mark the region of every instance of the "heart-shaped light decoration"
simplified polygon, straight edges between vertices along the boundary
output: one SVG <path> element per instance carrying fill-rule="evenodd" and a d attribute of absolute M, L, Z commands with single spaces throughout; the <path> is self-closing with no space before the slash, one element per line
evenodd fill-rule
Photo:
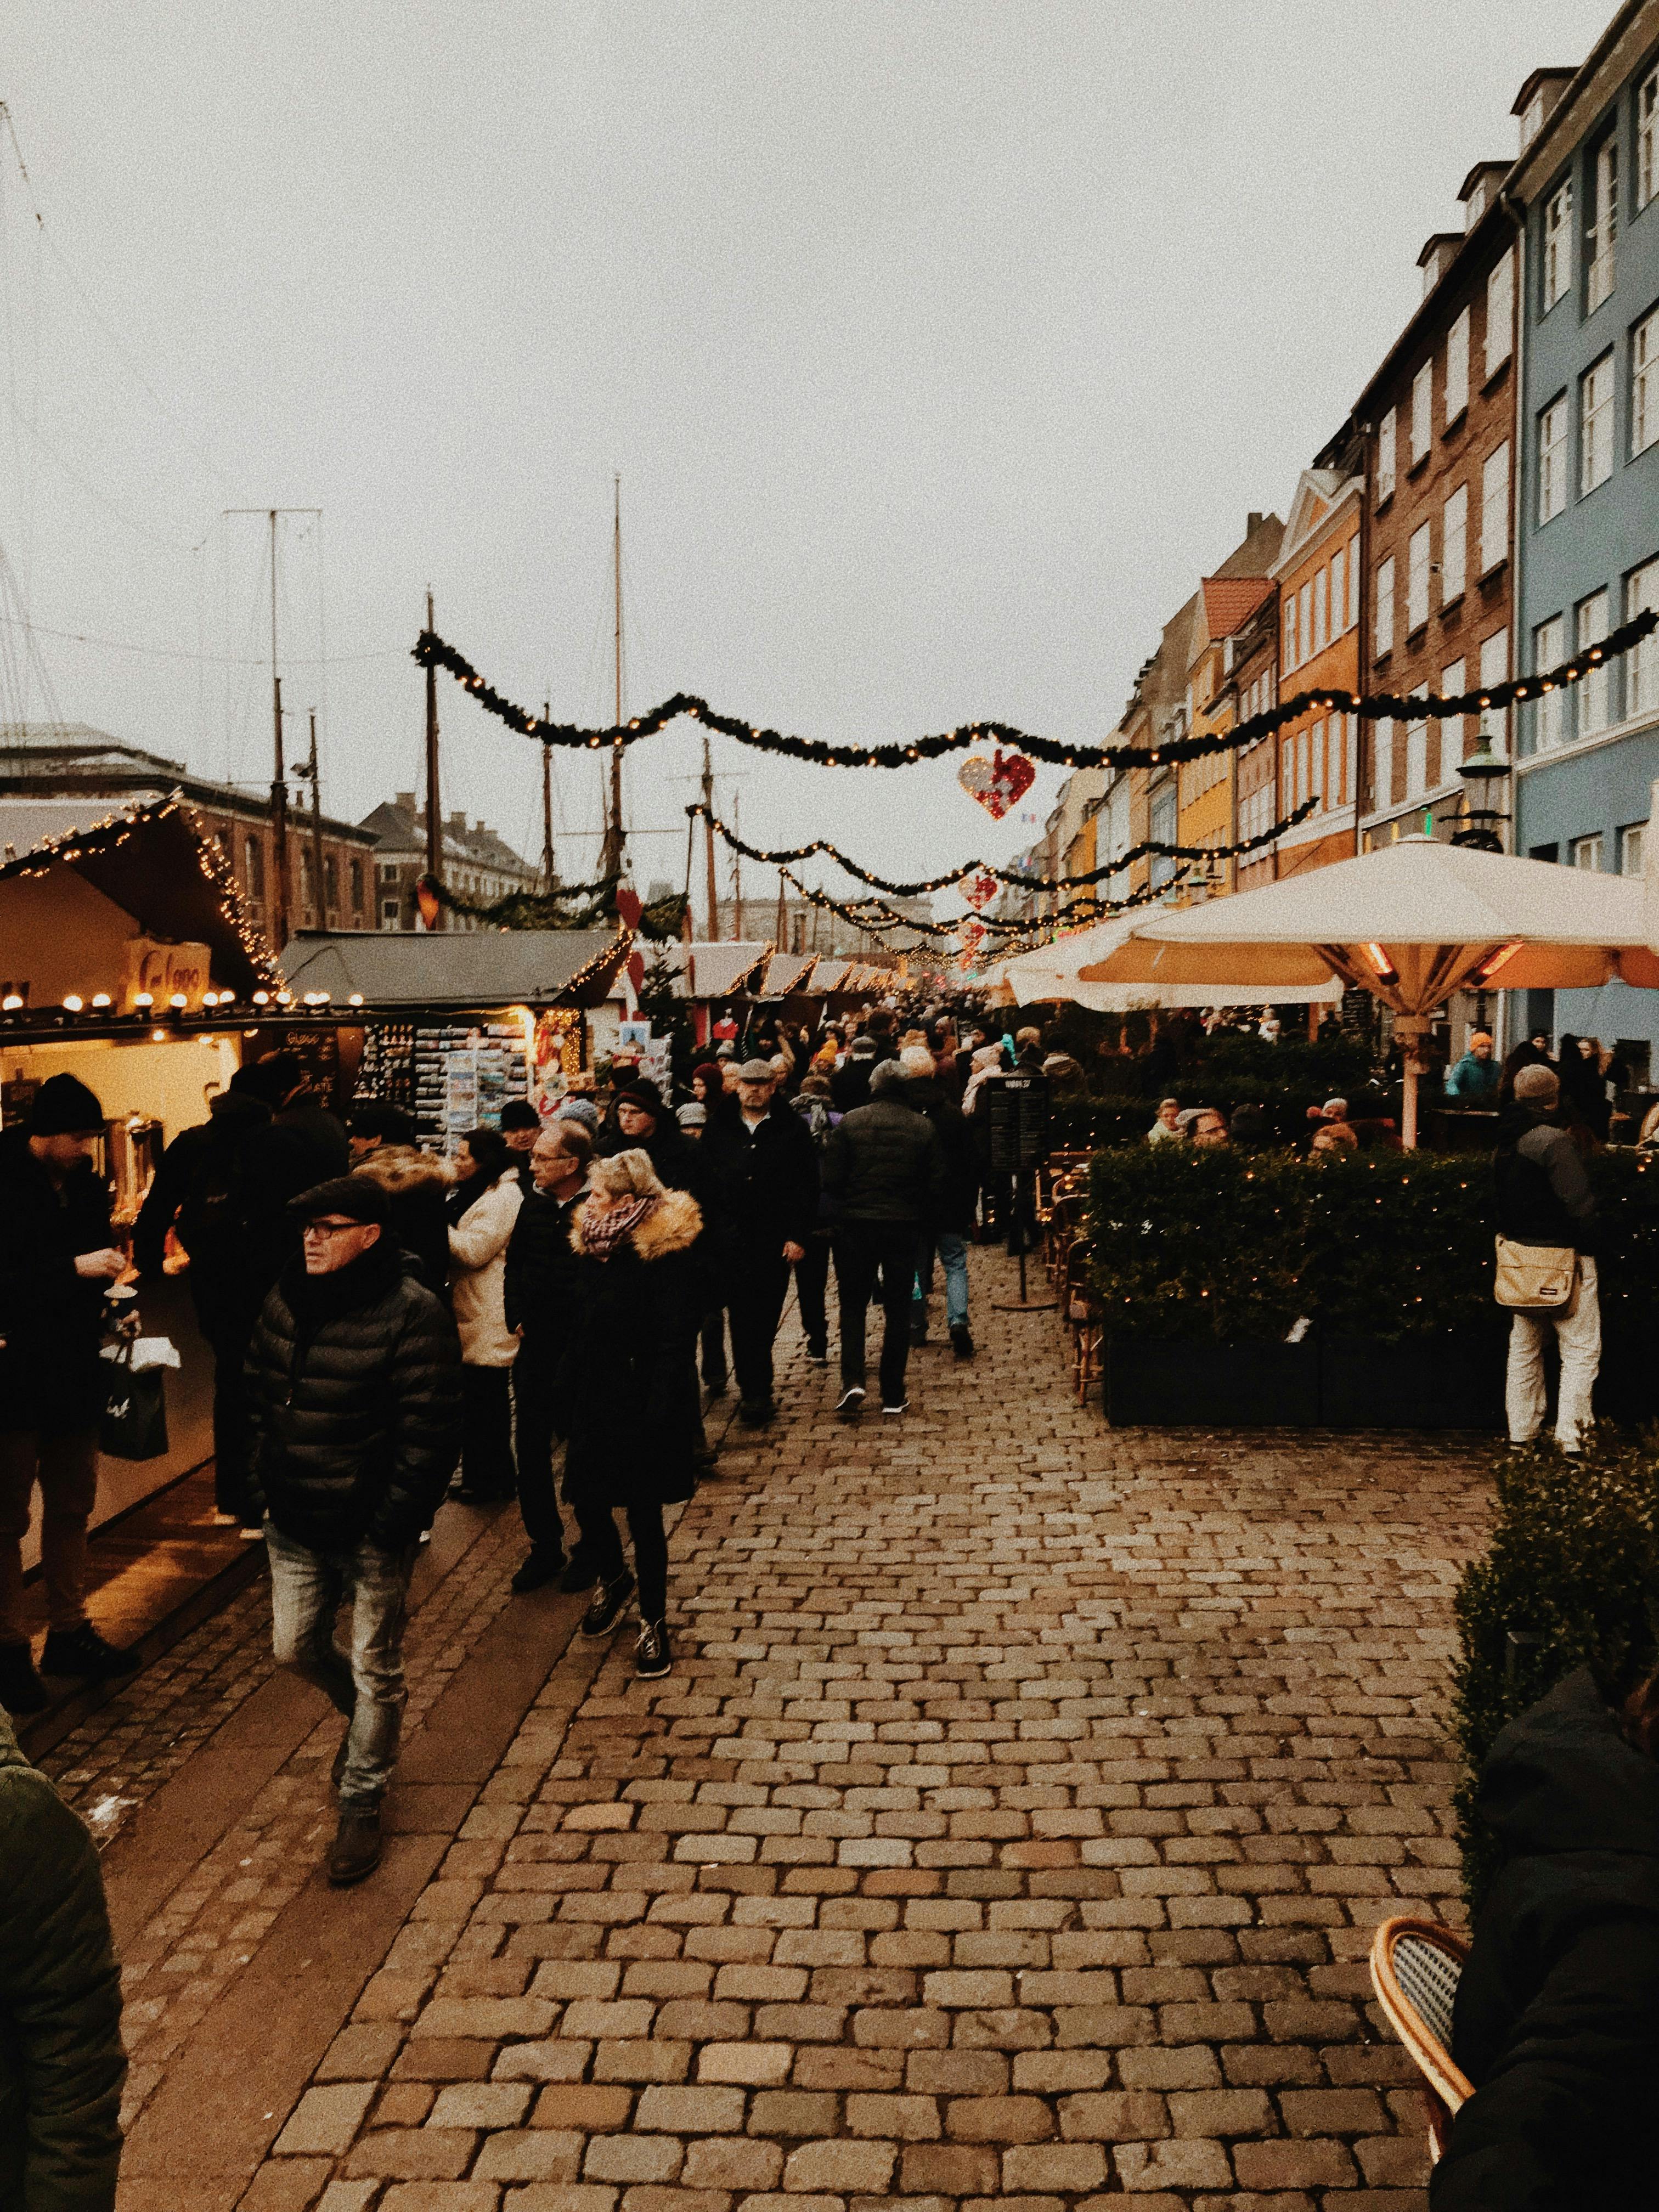
<path fill-rule="evenodd" d="M 959 885 L 963 896 L 972 907 L 981 910 L 995 898 L 1000 889 L 1000 878 L 988 872 L 982 872 Z"/>
<path fill-rule="evenodd" d="M 973 953 L 983 942 L 987 933 L 985 925 L 973 915 L 962 918 L 957 926 L 957 935 L 959 945 L 966 951 Z"/>
<path fill-rule="evenodd" d="M 957 776 L 960 786 L 998 821 L 1006 814 L 1034 781 L 1035 768 L 1030 758 L 1016 752 L 1006 754 L 999 747 L 988 763 L 981 756 L 974 756 L 963 763 Z"/>

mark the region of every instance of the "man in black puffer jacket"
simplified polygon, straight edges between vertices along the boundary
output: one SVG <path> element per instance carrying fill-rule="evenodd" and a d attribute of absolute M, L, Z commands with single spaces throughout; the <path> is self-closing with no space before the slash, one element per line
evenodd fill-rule
<path fill-rule="evenodd" d="M 253 1491 L 264 1511 L 272 1584 L 275 1656 L 320 1687 L 350 1723 L 334 1768 L 342 1809 L 328 1872 L 337 1886 L 362 1879 L 380 1857 L 380 1805 L 396 1758 L 405 1691 L 401 1646 L 407 1589 L 421 1535 L 429 1527 L 458 1461 L 461 1436 L 460 1349 L 453 1319 L 439 1298 L 406 1270 L 403 1251 L 386 1232 L 386 1194 L 371 1178 L 353 1175 L 319 1184 L 293 1203 L 303 1227 L 303 1259 L 283 1268 L 256 1323 L 248 1358 Z M 354 1607 L 350 1664 L 333 1644 L 335 1618 L 348 1596 Z"/>
<path fill-rule="evenodd" d="M 884 1413 L 896 1416 L 908 1410 L 905 1389 L 911 1299 L 922 1224 L 939 1218 L 946 1199 L 947 1165 L 939 1136 L 929 1119 L 908 1102 L 907 1077 L 897 1060 L 880 1063 L 872 1079 L 872 1103 L 847 1114 L 826 1140 L 822 1176 L 836 1224 L 833 1243 L 840 1314 L 842 1395 L 837 1410 L 845 1420 L 857 1419 L 866 1396 L 866 1312 L 879 1273 L 884 1322 L 879 1377 Z"/>
<path fill-rule="evenodd" d="M 1481 1771 L 1477 1809 L 1501 1846 L 1502 1863 L 1475 1919 L 1472 1953 L 1459 1982 L 1454 2011 L 1453 2056 L 1476 2090 L 1459 2112 L 1429 2190 L 1433 2212 L 1634 2212 L 1655 2201 L 1650 2097 L 1659 2055 L 1659 1764 L 1653 1756 L 1659 1719 L 1659 1678 L 1649 1677 L 1614 1711 L 1582 1668 L 1500 1733 Z"/>

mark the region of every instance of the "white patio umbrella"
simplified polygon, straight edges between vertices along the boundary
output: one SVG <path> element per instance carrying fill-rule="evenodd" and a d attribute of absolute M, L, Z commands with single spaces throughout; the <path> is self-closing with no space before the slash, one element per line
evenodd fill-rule
<path fill-rule="evenodd" d="M 1224 981 L 1109 983 L 1083 981 L 1081 971 L 1109 959 L 1130 935 L 1131 923 L 1120 916 L 1080 929 L 1003 962 L 992 981 L 994 1001 L 1000 1004 L 1076 1003 L 1097 1012 L 1110 1012 L 1257 1003 L 1268 995 L 1278 1004 L 1334 1004 L 1340 1000 L 1342 986 L 1330 976 L 1265 994 L 1253 985 L 1241 983 L 1236 989 Z"/>
<path fill-rule="evenodd" d="M 1419 836 L 1253 890 L 1182 910 L 1161 909 L 1133 923 L 1115 951 L 1080 969 L 1085 983 L 1220 986 L 1264 999 L 1333 975 L 1392 1006 L 1406 1042 L 1402 1142 L 1416 1144 L 1418 1045 L 1432 1014 L 1459 988 L 1591 988 L 1612 980 L 1659 988 L 1659 882 L 1608 876 L 1443 843 Z M 1659 837 L 1650 866 L 1659 866 Z"/>

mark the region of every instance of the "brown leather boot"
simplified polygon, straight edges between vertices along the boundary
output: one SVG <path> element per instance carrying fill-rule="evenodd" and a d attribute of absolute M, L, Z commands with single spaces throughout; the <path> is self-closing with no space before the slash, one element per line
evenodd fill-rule
<path fill-rule="evenodd" d="M 328 1879 L 333 1887 L 346 1887 L 362 1880 L 379 1865 L 382 1849 L 380 1815 L 378 1807 L 343 1808 L 337 1833 L 328 1860 Z"/>

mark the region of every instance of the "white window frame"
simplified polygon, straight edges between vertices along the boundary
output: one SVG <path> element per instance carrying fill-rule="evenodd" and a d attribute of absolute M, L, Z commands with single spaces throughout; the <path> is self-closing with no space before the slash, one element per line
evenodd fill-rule
<path fill-rule="evenodd" d="M 1426 624 L 1429 615 L 1430 580 L 1432 547 L 1431 526 L 1426 520 L 1413 532 L 1408 542 L 1406 632 L 1407 641 Z"/>
<path fill-rule="evenodd" d="M 1380 506 L 1391 497 L 1395 489 L 1397 471 L 1397 410 L 1391 405 L 1384 413 L 1379 422 L 1376 449 L 1376 504 Z"/>
<path fill-rule="evenodd" d="M 1359 586 L 1358 542 L 1357 534 L 1347 540 L 1346 628 L 1351 629 L 1357 628 L 1359 619 Z"/>
<path fill-rule="evenodd" d="M 1486 457 L 1482 467 L 1481 531 L 1479 574 L 1484 578 L 1508 558 L 1510 532 L 1510 447 L 1507 438 Z"/>
<path fill-rule="evenodd" d="M 1429 788 L 1427 769 L 1428 720 L 1425 716 L 1406 724 L 1406 800 L 1408 805 L 1425 797 Z M 1426 684 L 1416 686 L 1409 696 L 1414 699 L 1426 697 Z"/>
<path fill-rule="evenodd" d="M 1429 452 L 1432 441 L 1433 401 L 1433 365 L 1431 357 L 1423 363 L 1413 377 L 1411 398 L 1410 435 L 1411 465 L 1415 468 Z"/>
<path fill-rule="evenodd" d="M 1621 826 L 1618 832 L 1619 872 L 1625 877 L 1641 877 L 1644 872 L 1643 862 L 1645 831 L 1649 823 L 1644 822 Z"/>
<path fill-rule="evenodd" d="M 1334 641 L 1344 634 L 1347 626 L 1346 616 L 1346 592 L 1347 541 L 1344 541 L 1333 553 L 1330 567 L 1329 595 L 1329 615 L 1331 636 Z"/>
<path fill-rule="evenodd" d="M 1540 277 L 1540 313 L 1547 315 L 1571 289 L 1572 190 L 1571 177 L 1565 179 L 1544 204 Z"/>
<path fill-rule="evenodd" d="M 1375 655 L 1379 659 L 1394 649 L 1395 561 L 1391 554 L 1378 563 L 1376 576 Z"/>
<path fill-rule="evenodd" d="M 1373 725 L 1372 757 L 1372 805 L 1374 811 L 1384 811 L 1393 805 L 1393 772 L 1395 724 L 1391 720 L 1379 720 Z"/>
<path fill-rule="evenodd" d="M 1285 597 L 1283 608 L 1284 635 L 1282 652 L 1285 668 L 1287 673 L 1293 672 L 1299 664 L 1297 656 L 1296 623 L 1297 602 L 1294 592 Z"/>
<path fill-rule="evenodd" d="M 1636 109 L 1637 162 L 1635 206 L 1638 211 L 1647 205 L 1659 188 L 1659 67 L 1650 71 L 1638 90 Z"/>
<path fill-rule="evenodd" d="M 1468 405 L 1471 311 L 1467 305 L 1454 320 L 1447 335 L 1443 420 L 1449 430 L 1465 412 Z"/>
<path fill-rule="evenodd" d="M 1616 131 L 1610 132 L 1595 152 L 1592 173 L 1595 205 L 1586 232 L 1586 313 L 1593 313 L 1610 297 L 1614 288 L 1618 223 L 1619 164 Z"/>
<path fill-rule="evenodd" d="M 1303 583 L 1298 592 L 1298 632 L 1304 664 L 1313 657 L 1312 582 L 1310 579 Z"/>
<path fill-rule="evenodd" d="M 1614 415 L 1614 357 L 1610 349 L 1581 375 L 1579 392 L 1579 496 L 1586 495 L 1610 478 L 1613 464 Z"/>
<path fill-rule="evenodd" d="M 1534 703 L 1535 750 L 1540 752 L 1556 750 L 1565 742 L 1564 693 L 1559 688 L 1541 695 Z M 1533 635 L 1534 673 L 1541 675 L 1565 659 L 1565 618 L 1559 614 L 1535 626 Z"/>
<path fill-rule="evenodd" d="M 1570 865 L 1577 871 L 1589 872 L 1602 872 L 1601 863 L 1604 840 L 1601 833 L 1593 833 L 1570 840 L 1569 845 Z"/>
<path fill-rule="evenodd" d="M 1605 661 L 1590 669 L 1575 688 L 1577 737 L 1595 736 L 1609 725 L 1609 669 Z M 1580 601 L 1575 610 L 1573 652 L 1582 653 L 1589 647 L 1601 642 L 1609 632 L 1610 594 L 1605 587 Z"/>
<path fill-rule="evenodd" d="M 1443 510 L 1441 582 L 1442 607 L 1451 605 L 1462 596 L 1467 586 L 1468 486 L 1466 483 L 1456 487 L 1446 499 Z"/>
<path fill-rule="evenodd" d="M 1514 289 L 1514 250 L 1507 248 L 1487 277 L 1484 349 L 1485 377 L 1488 381 L 1510 356 L 1513 348 Z"/>
<path fill-rule="evenodd" d="M 1565 510 L 1568 498 L 1568 466 L 1570 457 L 1570 421 L 1566 394 L 1561 393 L 1538 414 L 1538 526 L 1542 527 Z"/>
<path fill-rule="evenodd" d="M 1313 588 L 1313 648 L 1316 654 L 1324 650 L 1329 641 L 1328 610 L 1330 576 L 1328 566 L 1322 566 L 1316 574 Z"/>
<path fill-rule="evenodd" d="M 1493 633 L 1483 641 L 1480 648 L 1479 682 L 1481 692 L 1489 692 L 1507 679 L 1509 663 L 1509 635 L 1506 627 Z M 1504 749 L 1507 734 L 1508 709 L 1495 705 L 1482 711 L 1480 720 L 1480 734 L 1500 750 Z"/>
<path fill-rule="evenodd" d="M 1626 661 L 1625 714 L 1628 717 L 1659 706 L 1659 633 L 1653 633 L 1639 641 Z M 1659 557 L 1631 572 L 1626 580 L 1626 621 L 1649 609 L 1659 611 Z"/>
<path fill-rule="evenodd" d="M 1466 723 L 1463 717 L 1441 719 L 1441 782 L 1446 782 L 1463 755 Z M 1441 696 L 1446 697 L 1460 695 L 1468 688 L 1465 659 L 1459 658 L 1442 672 L 1440 687 Z M 1449 761 L 1449 742 L 1453 742 L 1453 749 Z"/>
<path fill-rule="evenodd" d="M 1631 335 L 1631 451 L 1632 457 L 1659 440 L 1659 307 L 1656 307 L 1633 327 Z"/>

